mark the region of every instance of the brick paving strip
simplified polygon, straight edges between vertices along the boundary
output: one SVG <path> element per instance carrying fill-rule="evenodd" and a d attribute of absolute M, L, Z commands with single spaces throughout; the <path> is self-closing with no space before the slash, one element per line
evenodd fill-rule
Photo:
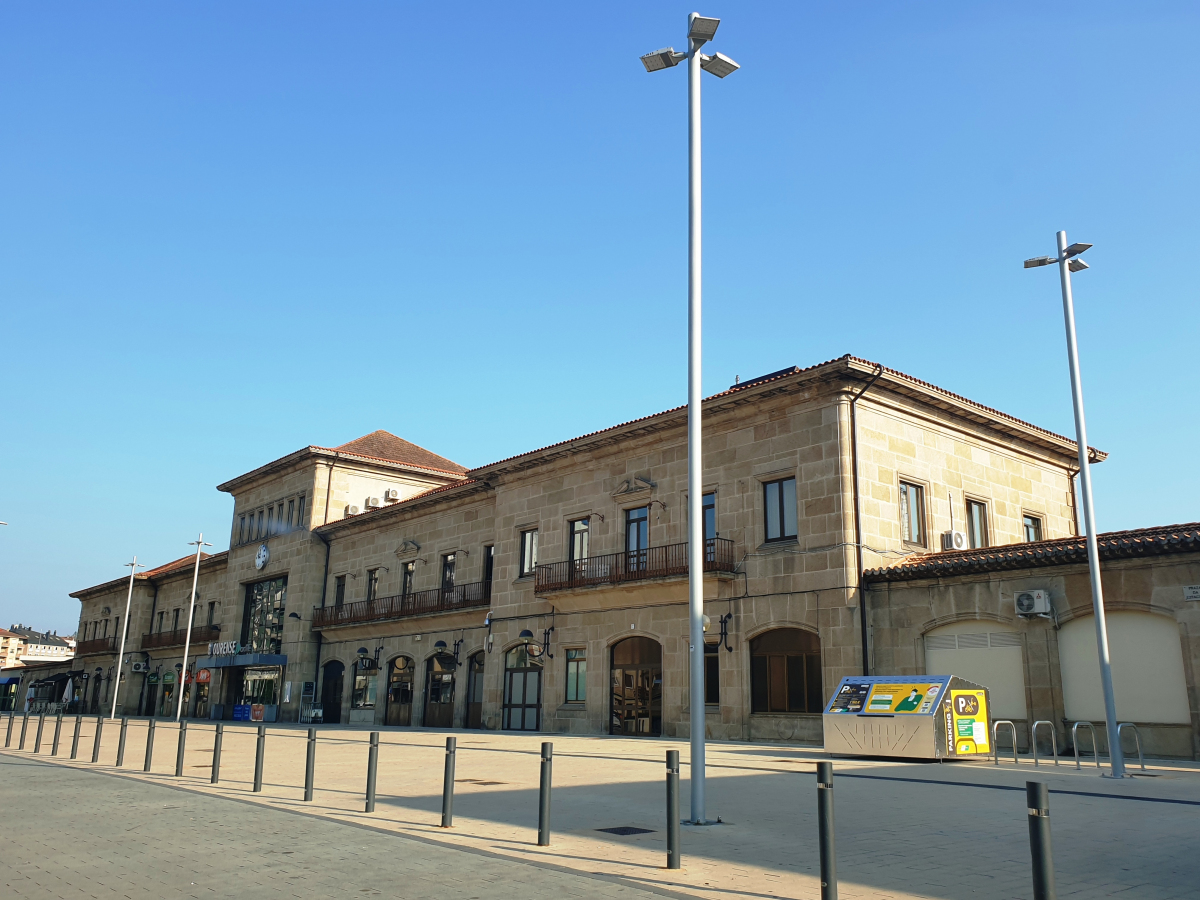
<path fill-rule="evenodd" d="M 444 734 L 419 730 L 385 731 L 381 739 L 377 812 L 362 813 L 367 753 L 367 730 L 330 727 L 319 729 L 314 803 L 302 802 L 306 730 L 287 726 L 269 727 L 263 793 L 251 794 L 255 731 L 226 724 L 221 784 L 208 785 L 213 727 L 200 721 L 190 724 L 184 778 L 174 778 L 175 726 L 159 722 L 153 773 L 140 773 L 146 724 L 131 720 L 125 769 L 113 769 L 118 728 L 105 728 L 99 766 L 81 761 L 36 769 L 92 779 L 79 797 L 147 780 L 185 793 L 240 801 L 224 816 L 240 823 L 244 810 L 298 813 L 323 828 L 365 826 L 382 839 L 403 839 L 403 849 L 393 851 L 383 873 L 404 879 L 405 860 L 439 855 L 444 896 L 483 897 L 466 883 L 484 859 L 603 882 L 603 890 L 691 897 L 818 897 L 814 765 L 821 753 L 782 745 L 710 744 L 710 816 L 723 815 L 726 826 L 683 830 L 683 871 L 665 870 L 663 754 L 679 742 L 459 731 L 454 830 L 438 829 Z M 1032 892 L 1023 787 L 1026 778 L 1050 784 L 1059 896 L 1165 898 L 1194 896 L 1200 868 L 1192 837 L 1200 808 L 1200 771 L 1188 762 L 1152 766 L 1152 777 L 1115 783 L 1067 766 L 944 765 L 839 760 L 835 762 L 840 890 L 844 898 L 1020 898 Z M 554 833 L 550 848 L 536 847 L 538 748 L 544 738 L 555 741 Z M 619 837 L 596 829 L 624 826 L 646 829 L 648 833 Z M 72 820 L 94 830 L 103 817 L 83 815 Z M 208 867 L 221 869 L 226 850 L 206 858 Z M 85 722 L 84 742 L 94 733 L 95 718 Z M 319 852 L 308 840 L 295 854 Z M 185 839 L 203 848 L 205 836 Z"/>

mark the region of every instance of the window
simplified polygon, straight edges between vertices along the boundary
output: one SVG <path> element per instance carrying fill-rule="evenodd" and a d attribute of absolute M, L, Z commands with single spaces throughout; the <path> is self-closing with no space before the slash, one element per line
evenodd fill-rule
<path fill-rule="evenodd" d="M 105 619 L 103 623 L 103 629 L 102 638 L 107 638 L 108 632 L 109 620 Z"/>
<path fill-rule="evenodd" d="M 215 615 L 215 610 L 217 605 L 216 601 L 210 601 L 208 605 L 207 620 L 207 625 L 211 627 L 214 623 Z"/>
<path fill-rule="evenodd" d="M 295 500 L 289 500 L 287 506 L 287 527 L 290 531 L 294 526 L 294 512 Z"/>
<path fill-rule="evenodd" d="M 716 525 L 716 493 L 708 493 L 703 495 L 702 500 L 702 508 L 703 524 L 704 530 L 703 535 L 706 542 L 712 540 L 717 536 Z"/>
<path fill-rule="evenodd" d="M 534 574 L 537 564 L 538 530 L 529 530 L 521 533 L 521 558 L 519 576 L 526 576 Z"/>
<path fill-rule="evenodd" d="M 589 531 L 589 518 L 583 518 L 569 522 L 571 541 L 569 551 L 569 557 L 571 561 L 588 559 Z"/>
<path fill-rule="evenodd" d="M 279 654 L 281 650 L 283 623 L 285 614 L 287 577 L 246 585 L 245 613 L 243 619 L 241 644 L 247 653 Z"/>
<path fill-rule="evenodd" d="M 375 705 L 377 680 L 375 669 L 366 669 L 364 665 L 372 665 L 374 660 L 367 660 L 365 664 L 361 662 L 356 662 L 351 708 L 356 709 L 373 709 Z"/>
<path fill-rule="evenodd" d="M 284 520 L 284 505 L 281 501 L 277 506 L 276 519 L 276 533 L 285 533 Z"/>
<path fill-rule="evenodd" d="M 346 575 L 341 575 L 335 577 L 335 590 L 334 607 L 340 607 L 345 603 L 346 583 Z"/>
<path fill-rule="evenodd" d="M 918 544 L 924 546 L 926 542 L 923 491 L 921 486 L 901 481 L 899 486 L 900 492 L 900 511 L 902 538 L 905 542 Z"/>
<path fill-rule="evenodd" d="M 305 497 L 302 493 L 298 500 L 297 514 L 296 521 L 296 525 L 299 529 L 304 527 L 305 503 Z"/>
<path fill-rule="evenodd" d="M 823 706 L 823 700 L 819 638 L 814 634 L 797 628 L 780 628 L 765 633 L 750 641 L 751 661 L 751 687 L 752 713 L 821 713 Z"/>
<path fill-rule="evenodd" d="M 1037 516 L 1026 514 L 1023 517 L 1023 524 L 1025 539 L 1028 542 L 1042 541 L 1042 519 Z"/>
<path fill-rule="evenodd" d="M 373 601 L 378 595 L 379 577 L 380 569 L 370 569 L 367 573 L 367 601 Z"/>
<path fill-rule="evenodd" d="M 267 509 L 266 514 L 266 527 L 265 536 L 269 536 L 272 534 L 273 528 L 274 507 L 272 507 Z"/>
<path fill-rule="evenodd" d="M 566 703 L 583 703 L 586 699 L 586 649 L 567 649 L 566 654 L 567 678 Z"/>
<path fill-rule="evenodd" d="M 256 538 L 261 538 L 263 533 L 263 526 L 264 514 L 263 510 L 259 510 L 257 514 L 257 523 Z"/>
<path fill-rule="evenodd" d="M 156 631 L 160 634 L 163 630 L 165 611 L 159 611 L 157 615 L 157 627 Z"/>
<path fill-rule="evenodd" d="M 238 533 L 238 543 L 244 543 L 246 539 L 245 527 L 246 525 L 246 516 L 242 515 L 239 520 Z"/>
<path fill-rule="evenodd" d="M 484 563 L 483 580 L 487 588 L 490 592 L 490 586 L 493 580 L 494 566 L 494 545 L 486 545 L 484 548 Z"/>
<path fill-rule="evenodd" d="M 179 621 L 180 617 L 181 609 L 177 608 L 173 611 L 173 622 L 172 631 L 179 631 Z"/>
<path fill-rule="evenodd" d="M 982 548 L 988 546 L 987 508 L 985 503 L 968 499 L 966 503 L 969 544 L 971 548 Z"/>
<path fill-rule="evenodd" d="M 771 482 L 764 483 L 765 528 L 767 541 L 779 541 L 795 538 L 797 534 L 796 482 L 794 477 Z"/>
<path fill-rule="evenodd" d="M 450 553 L 443 556 L 442 561 L 441 587 L 443 591 L 448 591 L 453 589 L 455 585 L 456 553 Z"/>
<path fill-rule="evenodd" d="M 705 643 L 704 648 L 704 689 L 706 706 L 719 706 L 720 701 L 719 696 L 719 645 L 715 643 Z"/>
<path fill-rule="evenodd" d="M 408 596 L 412 591 L 414 575 L 415 575 L 415 561 L 410 561 L 404 564 L 402 571 L 402 579 L 401 596 Z"/>
<path fill-rule="evenodd" d="M 648 543 L 648 517 L 649 507 L 639 507 L 625 511 L 625 523 L 627 560 L 626 565 L 629 570 L 638 570 L 646 568 L 648 561 L 647 557 Z"/>

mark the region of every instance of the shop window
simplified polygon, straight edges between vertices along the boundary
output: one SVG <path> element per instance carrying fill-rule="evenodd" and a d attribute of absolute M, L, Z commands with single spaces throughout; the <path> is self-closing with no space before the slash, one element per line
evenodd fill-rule
<path fill-rule="evenodd" d="M 795 477 L 764 483 L 765 534 L 767 542 L 793 539 L 797 537 L 797 513 L 796 482 Z"/>
<path fill-rule="evenodd" d="M 565 703 L 583 703 L 586 699 L 586 649 L 566 649 L 566 694 Z"/>
<path fill-rule="evenodd" d="M 782 628 L 766 632 L 750 641 L 752 713 L 821 713 L 823 705 L 819 638 L 813 633 L 795 628 Z"/>
<path fill-rule="evenodd" d="M 704 648 L 704 680 L 705 702 L 706 706 L 719 706 L 720 702 L 719 668 L 719 645 L 715 643 L 705 643 Z"/>
<path fill-rule="evenodd" d="M 352 709 L 374 709 L 376 697 L 377 673 L 375 668 L 364 668 L 374 662 L 369 659 L 365 665 L 362 661 L 355 663 L 354 685 L 351 705 Z"/>
<path fill-rule="evenodd" d="M 966 503 L 969 544 L 971 548 L 982 548 L 988 546 L 988 531 L 987 508 L 984 502 L 967 499 Z"/>
<path fill-rule="evenodd" d="M 1043 533 L 1042 520 L 1040 517 L 1028 514 L 1023 515 L 1023 523 L 1024 537 L 1026 542 L 1034 542 L 1041 541 Z"/>
<path fill-rule="evenodd" d="M 521 532 L 521 560 L 519 573 L 521 577 L 534 574 L 537 565 L 538 531 L 534 529 Z"/>
<path fill-rule="evenodd" d="M 899 485 L 900 505 L 900 513 L 902 537 L 905 542 L 926 546 L 926 529 L 924 511 L 924 490 L 922 486 L 902 481 Z"/>

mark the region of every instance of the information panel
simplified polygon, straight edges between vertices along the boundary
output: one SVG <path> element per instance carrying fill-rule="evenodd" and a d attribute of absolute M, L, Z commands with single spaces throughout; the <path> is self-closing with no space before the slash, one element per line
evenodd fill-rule
<path fill-rule="evenodd" d="M 948 677 L 926 676 L 921 680 L 908 681 L 873 677 L 846 677 L 824 711 L 828 714 L 930 715 L 935 712 L 938 702 L 944 694 Z"/>
<path fill-rule="evenodd" d="M 970 755 L 990 753 L 989 723 L 986 690 L 951 690 L 946 713 L 947 737 L 947 747 L 955 755 Z"/>

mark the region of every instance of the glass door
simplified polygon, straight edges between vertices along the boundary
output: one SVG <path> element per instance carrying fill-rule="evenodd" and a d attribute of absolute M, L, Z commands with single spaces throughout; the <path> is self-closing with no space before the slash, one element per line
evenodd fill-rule
<path fill-rule="evenodd" d="M 542 666 L 529 658 L 526 647 L 520 646 L 509 651 L 505 658 L 504 695 L 502 728 L 509 730 L 536 731 L 540 730 L 540 722 L 542 683 Z"/>

